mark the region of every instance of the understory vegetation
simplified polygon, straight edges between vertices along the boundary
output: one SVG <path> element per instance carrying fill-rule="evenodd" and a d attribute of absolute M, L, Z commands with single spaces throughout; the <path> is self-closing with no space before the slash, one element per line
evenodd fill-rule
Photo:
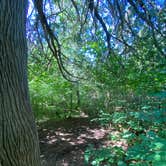
<path fill-rule="evenodd" d="M 121 72 L 114 66 L 118 75 L 114 77 L 105 65 L 99 63 L 95 66 L 89 66 L 90 73 L 86 73 L 83 68 L 81 73 L 89 74 L 88 79 L 74 83 L 64 80 L 56 68 L 56 64 L 54 64 L 54 69 L 43 70 L 35 63 L 30 63 L 30 68 L 29 72 L 30 78 L 30 88 L 32 105 L 37 121 L 45 121 L 51 119 L 60 120 L 73 117 L 78 117 L 82 114 L 88 115 L 92 120 L 98 122 L 104 127 L 113 128 L 119 132 L 114 135 L 110 134 L 108 139 L 112 141 L 123 141 L 127 145 L 126 149 L 120 146 L 103 147 L 99 149 L 93 148 L 93 145 L 90 145 L 85 152 L 85 165 L 91 163 L 91 165 L 99 166 L 103 163 L 106 165 L 116 165 L 120 166 L 131 165 L 157 165 L 164 166 L 166 161 L 166 91 L 165 86 L 166 80 L 165 61 L 163 60 L 156 62 L 150 57 L 142 62 L 132 58 L 123 61 L 125 68 Z"/>
<path fill-rule="evenodd" d="M 74 33 L 80 28 L 78 24 L 74 24 L 76 17 L 74 14 L 75 8 L 68 11 L 71 17 L 69 23 L 67 14 L 60 13 L 56 23 L 50 21 L 50 27 L 57 29 L 57 33 L 62 45 L 62 50 L 64 54 L 62 60 L 66 70 L 70 72 L 72 76 L 69 77 L 71 81 L 65 79 L 62 74 L 57 62 L 53 60 L 52 52 L 48 50 L 45 42 L 43 46 L 34 47 L 30 50 L 29 65 L 29 83 L 32 106 L 37 122 L 41 123 L 50 119 L 57 121 L 83 116 L 88 116 L 92 122 L 97 122 L 105 128 L 110 128 L 110 134 L 106 137 L 110 143 L 108 146 L 102 146 L 96 149 L 93 144 L 89 144 L 84 153 L 85 165 L 102 166 L 165 166 L 166 162 L 166 64 L 165 51 L 166 37 L 164 37 L 166 30 L 164 27 L 165 17 L 164 7 L 157 14 L 157 7 L 152 10 L 148 9 L 148 3 L 144 2 L 148 13 L 152 18 L 155 27 L 150 27 L 146 20 L 139 19 L 139 14 L 132 8 L 132 4 L 128 6 L 129 14 L 129 23 L 131 24 L 128 28 L 124 21 L 124 27 L 120 24 L 118 34 L 115 34 L 115 29 L 111 28 L 108 14 L 105 15 L 105 23 L 108 28 L 112 44 L 109 53 L 108 49 L 106 36 L 102 29 L 102 23 L 96 23 L 97 29 L 89 28 L 93 23 L 92 18 L 96 16 L 87 16 L 90 21 L 85 24 L 80 35 Z M 115 35 L 119 40 L 112 39 L 110 35 Z M 105 7 L 102 3 L 99 11 Z M 81 2 L 78 2 L 77 7 L 81 7 Z M 141 14 L 143 9 L 138 8 Z M 132 33 L 137 35 L 134 37 L 131 36 Z M 32 41 L 29 41 L 30 47 Z M 119 141 L 119 144 L 113 144 Z M 107 1 L 104 1 L 107 6 Z M 48 11 L 47 15 L 51 14 Z M 36 39 L 37 43 L 40 40 Z"/>

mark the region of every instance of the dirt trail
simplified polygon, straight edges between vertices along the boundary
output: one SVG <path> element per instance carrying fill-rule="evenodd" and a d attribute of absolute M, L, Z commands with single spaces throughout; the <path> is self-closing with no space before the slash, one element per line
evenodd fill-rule
<path fill-rule="evenodd" d="M 52 120 L 44 123 L 40 124 L 38 129 L 39 131 L 39 135 L 41 152 L 41 156 L 43 164 L 43 166 L 83 166 L 84 164 L 84 151 L 88 146 L 89 144 L 93 144 L 96 148 L 100 147 L 102 143 L 106 138 L 110 130 L 106 129 L 102 128 L 102 127 L 95 123 L 91 123 L 89 119 L 84 117 L 82 118 L 72 118 L 64 121 L 56 122 Z"/>

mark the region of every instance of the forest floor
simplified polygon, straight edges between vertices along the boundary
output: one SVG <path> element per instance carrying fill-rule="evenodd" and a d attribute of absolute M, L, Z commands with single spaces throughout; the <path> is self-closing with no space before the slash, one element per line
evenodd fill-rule
<path fill-rule="evenodd" d="M 120 146 L 126 149 L 127 147 L 126 143 L 122 141 L 118 142 L 109 141 L 108 139 L 108 135 L 111 134 L 115 134 L 118 132 L 114 129 L 101 127 L 100 125 L 96 123 L 92 123 L 88 117 L 81 117 L 77 118 L 73 118 L 57 122 L 53 120 L 50 120 L 46 122 L 39 124 L 38 128 L 39 134 L 41 153 L 42 162 L 42 166 L 84 166 L 84 152 L 89 145 L 92 145 L 97 149 L 104 146 L 104 147 L 111 146 Z"/>

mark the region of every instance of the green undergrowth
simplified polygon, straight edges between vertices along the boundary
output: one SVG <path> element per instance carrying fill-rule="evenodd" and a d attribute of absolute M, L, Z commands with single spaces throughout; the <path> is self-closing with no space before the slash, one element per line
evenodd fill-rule
<path fill-rule="evenodd" d="M 113 142 L 112 146 L 108 147 L 103 147 L 96 149 L 92 146 L 88 147 L 85 153 L 85 163 L 97 166 L 103 165 L 104 166 L 128 166 L 126 165 L 133 166 L 165 166 L 166 160 L 166 107 L 165 92 L 160 92 L 162 93 L 157 93 L 150 96 L 148 98 L 145 102 L 137 106 L 139 109 L 134 110 L 129 108 L 125 108 L 120 111 L 115 111 L 111 113 L 100 111 L 99 117 L 92 120 L 93 121 L 98 121 L 102 126 L 114 128 L 119 133 L 115 135 L 115 132 L 110 132 L 108 139 Z M 125 149 L 117 144 L 122 141 L 126 143 L 127 148 Z"/>

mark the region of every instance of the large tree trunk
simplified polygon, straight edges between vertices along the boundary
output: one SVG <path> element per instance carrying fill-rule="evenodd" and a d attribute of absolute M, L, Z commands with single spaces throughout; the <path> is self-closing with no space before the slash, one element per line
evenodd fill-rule
<path fill-rule="evenodd" d="M 37 133 L 29 101 L 27 79 L 27 55 L 26 32 L 26 20 L 27 0 L 0 0 L 0 166 L 40 166 L 39 151 L 39 147 Z"/>

